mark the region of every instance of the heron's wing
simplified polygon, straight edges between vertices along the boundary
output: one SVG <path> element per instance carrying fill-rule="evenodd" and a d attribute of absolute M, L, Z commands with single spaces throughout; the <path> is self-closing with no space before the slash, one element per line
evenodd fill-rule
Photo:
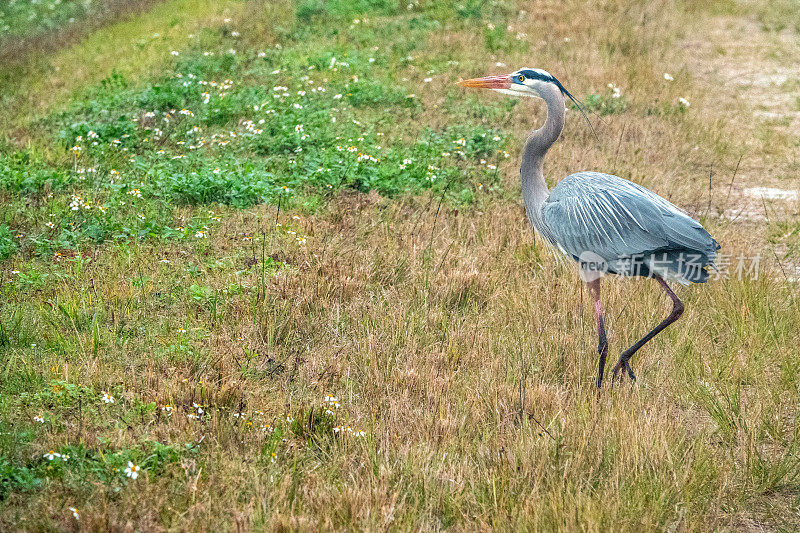
<path fill-rule="evenodd" d="M 620 259 L 651 254 L 655 252 L 677 252 L 702 254 L 704 266 L 713 262 L 715 253 L 719 246 L 701 225 L 665 199 L 634 183 L 612 175 L 592 172 L 582 172 L 566 177 L 553 189 L 542 207 L 542 219 L 549 234 L 545 236 L 567 254 L 578 260 L 585 251 L 600 255 L 612 267 Z"/>

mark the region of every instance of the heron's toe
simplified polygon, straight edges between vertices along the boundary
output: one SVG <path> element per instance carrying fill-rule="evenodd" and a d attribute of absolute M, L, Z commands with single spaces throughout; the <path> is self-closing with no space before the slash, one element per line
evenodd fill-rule
<path fill-rule="evenodd" d="M 621 383 L 624 379 L 626 372 L 630 379 L 634 382 L 636 382 L 636 377 L 630 366 L 628 362 L 623 360 L 620 360 L 613 369 L 612 378 L 612 383 L 617 381 Z"/>

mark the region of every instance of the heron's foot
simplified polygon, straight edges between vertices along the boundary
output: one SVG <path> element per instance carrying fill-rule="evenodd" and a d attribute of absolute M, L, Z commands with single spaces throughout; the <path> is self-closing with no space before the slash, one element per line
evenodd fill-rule
<path fill-rule="evenodd" d="M 620 359 L 613 369 L 612 379 L 612 383 L 617 381 L 622 382 L 626 373 L 630 378 L 632 382 L 636 382 L 636 377 L 630 366 L 628 360 Z"/>

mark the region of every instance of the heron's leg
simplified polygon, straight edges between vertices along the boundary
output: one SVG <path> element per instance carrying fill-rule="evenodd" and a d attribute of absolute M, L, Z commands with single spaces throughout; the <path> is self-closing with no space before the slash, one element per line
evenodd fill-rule
<path fill-rule="evenodd" d="M 646 335 L 632 346 L 622 353 L 618 362 L 614 368 L 612 380 L 616 379 L 617 375 L 620 370 L 626 370 L 630 378 L 635 382 L 636 378 L 630 367 L 629 362 L 633 354 L 639 350 L 642 346 L 675 321 L 681 316 L 684 310 L 684 304 L 671 289 L 662 277 L 655 275 L 654 277 L 672 300 L 673 306 L 671 313 L 660 323 Z M 620 379 L 625 375 L 623 374 Z"/>
<path fill-rule="evenodd" d="M 604 370 L 608 349 L 608 345 L 604 325 L 601 300 L 600 299 L 600 278 L 587 283 L 592 293 L 595 309 L 599 341 L 598 342 L 599 366 L 598 371 L 597 384 L 598 392 L 601 386 L 604 374 Z"/>

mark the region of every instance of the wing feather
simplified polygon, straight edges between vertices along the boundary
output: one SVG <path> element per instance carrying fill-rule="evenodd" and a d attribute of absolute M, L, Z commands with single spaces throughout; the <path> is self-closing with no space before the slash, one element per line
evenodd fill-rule
<path fill-rule="evenodd" d="M 625 259 L 657 253 L 695 253 L 703 257 L 703 267 L 712 264 L 719 245 L 702 226 L 683 211 L 663 198 L 639 185 L 615 176 L 593 172 L 581 172 L 566 177 L 554 188 L 542 206 L 541 215 L 544 226 L 543 236 L 567 254 L 577 260 L 585 252 L 592 252 L 603 258 L 613 271 Z"/>

